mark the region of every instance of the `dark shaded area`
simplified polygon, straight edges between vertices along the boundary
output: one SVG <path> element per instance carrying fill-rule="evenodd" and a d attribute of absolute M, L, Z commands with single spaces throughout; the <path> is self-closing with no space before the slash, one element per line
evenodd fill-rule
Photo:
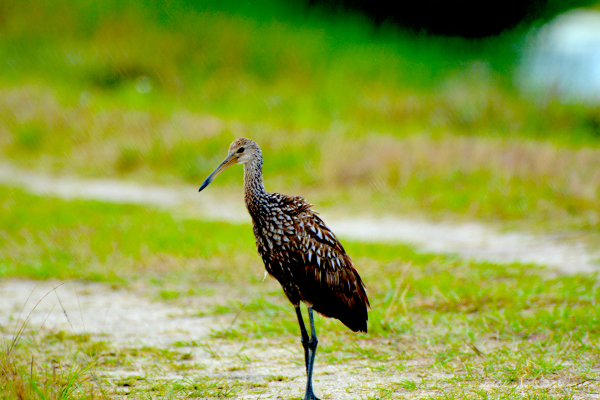
<path fill-rule="evenodd" d="M 433 0 L 401 1 L 394 3 L 381 0 L 308 0 L 309 5 L 323 7 L 332 12 L 350 11 L 363 13 L 377 23 L 393 23 L 417 32 L 423 32 L 446 36 L 459 36 L 469 38 L 478 38 L 496 35 L 507 29 L 513 28 L 521 24 L 527 25 L 540 21 L 545 21 L 566 10 L 579 7 L 583 7 L 594 3 L 594 1 L 576 0 L 561 1 L 557 0 L 515 0 L 488 2 L 473 0 Z"/>

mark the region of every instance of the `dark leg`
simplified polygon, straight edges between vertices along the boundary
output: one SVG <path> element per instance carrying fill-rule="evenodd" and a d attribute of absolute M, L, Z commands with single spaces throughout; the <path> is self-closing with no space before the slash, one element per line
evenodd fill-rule
<path fill-rule="evenodd" d="M 307 386 L 304 400 L 319 400 L 314 394 L 312 387 L 312 377 L 315 357 L 318 341 L 316 335 L 314 324 L 314 320 L 312 307 L 310 305 L 308 308 L 311 332 L 311 336 L 309 339 L 299 306 L 296 306 L 295 308 L 299 323 L 302 339 L 302 343 L 305 353 L 305 360 L 307 375 Z"/>
<path fill-rule="evenodd" d="M 301 334 L 302 339 L 301 340 L 304 350 L 305 356 L 305 362 L 307 373 L 308 375 L 308 366 L 309 362 L 308 357 L 309 353 L 308 352 L 308 347 L 309 339 L 305 326 L 301 312 L 300 307 L 296 305 L 295 309 L 299 323 Z"/>
<path fill-rule="evenodd" d="M 311 337 L 308 342 L 308 352 L 307 375 L 307 387 L 305 396 L 305 400 L 319 400 L 315 395 L 313 391 L 312 384 L 312 377 L 316 352 L 318 341 L 316 334 L 314 323 L 313 312 L 312 306 L 308 306 L 308 310 L 310 323 L 311 327 Z"/>

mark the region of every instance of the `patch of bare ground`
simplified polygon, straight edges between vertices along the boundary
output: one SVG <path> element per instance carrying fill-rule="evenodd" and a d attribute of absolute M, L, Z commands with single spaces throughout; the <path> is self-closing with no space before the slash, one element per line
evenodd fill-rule
<path fill-rule="evenodd" d="M 114 394 L 127 394 L 132 383 L 120 384 L 129 379 L 142 380 L 148 384 L 168 380 L 192 379 L 196 376 L 207 377 L 233 382 L 242 389 L 236 397 L 246 399 L 299 397 L 304 390 L 305 372 L 300 340 L 276 339 L 229 340 L 211 338 L 210 333 L 230 325 L 234 316 L 230 314 L 219 316 L 193 316 L 203 304 L 214 304 L 223 294 L 196 300 L 194 304 L 176 305 L 150 300 L 138 290 L 113 289 L 107 285 L 98 283 L 16 280 L 0 281 L 0 330 L 4 341 L 10 341 L 25 321 L 33 334 L 37 335 L 41 332 L 68 332 L 75 335 L 87 334 L 94 340 L 106 342 L 105 357 L 116 358 L 119 352 L 131 352 L 131 348 L 146 349 L 150 348 L 174 349 L 184 355 L 174 362 L 166 362 L 156 365 L 151 358 L 139 356 L 133 361 L 110 367 L 102 362 L 95 369 L 95 376 L 106 379 L 106 390 L 113 386 Z M 365 359 L 357 359 L 338 365 L 319 365 L 315 380 L 318 389 L 324 398 L 350 399 L 372 393 L 379 385 L 399 379 L 408 379 L 410 374 L 381 373 L 382 364 Z"/>
<path fill-rule="evenodd" d="M 92 371 L 96 384 L 111 398 L 146 396 L 152 393 L 177 398 L 197 397 L 193 391 L 210 380 L 215 386 L 215 392 L 202 398 L 230 396 L 242 399 L 276 398 L 281 399 L 300 398 L 304 392 L 305 378 L 302 349 L 298 338 L 286 336 L 260 339 L 219 339 L 210 333 L 231 326 L 233 314 L 193 316 L 204 306 L 223 300 L 223 293 L 232 294 L 231 288 L 216 287 L 215 295 L 196 296 L 191 300 L 176 305 L 159 301 L 151 301 L 141 287 L 129 290 L 117 289 L 98 283 L 15 280 L 0 281 L 0 332 L 4 341 L 9 341 L 26 319 L 32 336 L 65 336 L 64 332 L 75 335 L 89 335 L 92 343 L 102 343 Z M 420 343 L 418 337 L 399 335 L 393 339 L 354 339 L 353 346 L 361 351 L 347 352 L 341 349 L 327 350 L 328 342 L 336 339 L 324 331 L 321 337 L 321 352 L 317 358 L 315 381 L 316 392 L 324 399 L 428 398 L 434 397 L 459 398 L 477 393 L 490 395 L 512 393 L 513 397 L 545 394 L 551 397 L 567 395 L 569 399 L 599 398 L 597 382 L 563 373 L 550 377 L 504 380 L 495 379 L 480 368 L 473 369 L 461 364 L 462 355 L 450 366 L 441 364 L 430 351 L 420 354 L 424 349 L 443 348 L 440 344 Z M 471 354 L 475 351 L 482 355 L 498 346 L 496 339 L 488 338 L 470 346 L 465 344 L 463 351 Z"/>

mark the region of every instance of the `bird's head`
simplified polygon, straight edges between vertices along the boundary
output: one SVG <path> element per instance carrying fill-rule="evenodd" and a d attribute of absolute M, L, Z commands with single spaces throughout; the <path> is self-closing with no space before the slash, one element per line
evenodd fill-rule
<path fill-rule="evenodd" d="M 259 157 L 260 159 L 261 151 L 258 145 L 250 139 L 244 138 L 238 138 L 229 146 L 228 155 L 221 163 L 206 179 L 202 184 L 199 190 L 200 192 L 213 181 L 219 174 L 232 165 L 237 164 L 243 164 L 252 161 Z"/>

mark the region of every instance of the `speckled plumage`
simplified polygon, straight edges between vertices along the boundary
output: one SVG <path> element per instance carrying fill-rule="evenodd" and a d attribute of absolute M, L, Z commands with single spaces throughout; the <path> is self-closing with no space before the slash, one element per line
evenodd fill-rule
<path fill-rule="evenodd" d="M 253 145 L 258 149 L 254 160 L 244 163 L 244 189 L 246 206 L 252 218 L 257 247 L 268 273 L 278 280 L 291 303 L 296 306 L 302 301 L 313 306 L 314 310 L 328 317 L 337 318 L 354 331 L 367 331 L 368 310 L 369 304 L 364 284 L 340 242 L 311 207 L 314 206 L 301 197 L 266 192 L 262 182 L 262 156 L 257 145 L 248 139 L 237 139 L 230 148 Z"/>
<path fill-rule="evenodd" d="M 307 385 L 304 400 L 318 400 L 312 389 L 312 376 L 318 340 L 316 334 L 313 316 L 313 309 L 325 316 L 338 319 L 354 331 L 367 331 L 368 310 L 369 304 L 364 284 L 340 242 L 304 198 L 266 192 L 262 180 L 262 153 L 258 145 L 250 139 L 240 138 L 231 144 L 227 157 L 207 178 L 200 187 L 200 192 L 213 181 L 216 176 L 233 164 L 243 163 L 244 167 L 244 190 L 245 202 L 253 222 L 253 229 L 259 254 L 262 258 L 268 273 L 280 282 L 284 292 L 295 308 L 301 332 L 307 371 Z M 307 332 L 299 306 L 301 301 L 307 304 L 310 323 L 310 337 Z"/>

